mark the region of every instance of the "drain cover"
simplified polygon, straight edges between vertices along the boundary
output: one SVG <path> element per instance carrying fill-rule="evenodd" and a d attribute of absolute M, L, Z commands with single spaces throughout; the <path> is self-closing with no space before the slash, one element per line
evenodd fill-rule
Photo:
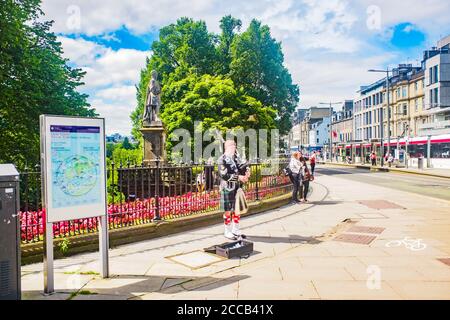
<path fill-rule="evenodd" d="M 351 243 L 360 244 L 369 244 L 377 237 L 373 236 L 364 235 L 346 234 L 342 234 L 340 235 L 339 235 L 333 239 L 335 241 Z"/>
<path fill-rule="evenodd" d="M 348 230 L 347 231 L 347 232 L 358 233 L 379 234 L 381 234 L 385 229 L 386 228 L 376 227 L 372 227 L 358 226 L 354 226 Z"/>
<path fill-rule="evenodd" d="M 196 269 L 208 266 L 208 265 L 225 260 L 225 259 L 219 256 L 201 251 L 194 251 L 188 253 L 170 256 L 166 258 L 183 265 L 188 267 L 192 269 Z"/>
<path fill-rule="evenodd" d="M 383 200 L 361 200 L 357 202 L 368 207 L 372 209 L 380 210 L 387 209 L 405 209 L 405 208 L 394 203 L 389 201 Z"/>
<path fill-rule="evenodd" d="M 440 259 L 436 259 L 443 263 L 449 266 L 450 266 L 450 258 L 444 258 Z"/>

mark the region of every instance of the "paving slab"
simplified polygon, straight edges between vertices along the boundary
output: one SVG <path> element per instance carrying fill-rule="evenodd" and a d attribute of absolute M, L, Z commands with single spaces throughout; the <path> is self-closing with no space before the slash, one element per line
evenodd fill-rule
<path fill-rule="evenodd" d="M 110 266 L 112 277 L 108 279 L 101 279 L 98 274 L 88 275 L 75 275 L 81 272 L 99 272 L 98 253 L 82 254 L 55 261 L 57 295 L 45 297 L 41 293 L 43 286 L 42 263 L 25 266 L 22 274 L 24 294 L 27 299 L 66 299 L 70 297 L 74 299 L 127 299 L 136 300 L 181 299 L 185 300 L 204 299 L 232 300 L 239 299 L 449 299 L 450 267 L 439 260 L 450 258 L 450 202 L 357 181 L 350 183 L 337 175 L 320 175 L 312 185 L 314 190 L 308 205 L 290 205 L 261 214 L 242 218 L 241 228 L 254 243 L 255 252 L 247 260 L 238 258 L 221 261 L 205 267 L 193 269 L 169 260 L 168 256 L 194 251 L 225 242 L 222 225 L 217 225 L 141 242 L 117 247 L 110 250 Z M 420 238 L 428 245 L 425 250 L 413 251 L 404 247 L 386 247 L 386 243 L 393 240 L 401 240 L 405 237 Z M 334 237 L 345 232 L 376 237 L 369 245 L 332 241 Z M 374 287 L 374 270 L 379 272 L 379 289 Z M 369 206 L 358 204 L 362 200 L 368 200 Z M 347 231 L 353 227 L 353 232 Z M 404 210 L 397 207 L 409 208 Z"/>
<path fill-rule="evenodd" d="M 399 294 L 402 299 L 437 300 L 445 299 L 446 300 L 450 299 L 450 281 L 441 282 L 431 281 L 412 281 L 387 281 L 390 286 Z"/>
<path fill-rule="evenodd" d="M 367 281 L 330 281 L 318 280 L 313 282 L 314 286 L 316 289 L 320 298 L 323 299 L 342 300 L 346 299 L 357 300 L 397 300 L 402 298 L 387 282 L 381 281 L 379 289 L 369 289 L 367 285 Z"/>

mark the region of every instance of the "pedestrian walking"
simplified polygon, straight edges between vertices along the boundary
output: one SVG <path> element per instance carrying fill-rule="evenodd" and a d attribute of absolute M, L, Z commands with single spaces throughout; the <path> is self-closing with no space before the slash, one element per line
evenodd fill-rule
<path fill-rule="evenodd" d="M 250 171 L 247 165 L 239 156 L 236 151 L 236 144 L 234 140 L 227 140 L 224 146 L 225 152 L 218 160 L 218 168 L 220 180 L 220 209 L 224 212 L 223 216 L 225 229 L 224 236 L 229 239 L 235 240 L 246 237 L 242 234 L 239 227 L 240 219 L 240 210 L 236 210 L 236 196 L 243 197 L 242 185 L 247 182 L 250 176 Z"/>
<path fill-rule="evenodd" d="M 300 177 L 300 172 L 301 168 L 300 157 L 301 153 L 299 152 L 294 152 L 291 157 L 289 165 L 290 173 L 291 173 L 289 176 L 291 181 L 293 185 L 292 198 L 291 203 L 295 204 L 301 202 L 298 198 L 298 194 L 301 182 Z"/>
<path fill-rule="evenodd" d="M 307 197 L 309 189 L 309 184 L 314 178 L 310 171 L 304 158 L 302 158 L 301 160 L 300 158 L 301 166 L 300 173 L 301 179 L 300 194 L 301 202 L 308 202 Z"/>
<path fill-rule="evenodd" d="M 315 151 L 314 151 L 310 158 L 311 173 L 314 177 L 314 173 L 316 162 L 316 158 L 317 156 Z"/>
<path fill-rule="evenodd" d="M 393 156 L 391 155 L 393 154 L 389 154 L 387 161 L 388 162 L 388 166 L 391 167 L 394 160 Z"/>
<path fill-rule="evenodd" d="M 375 152 L 372 152 L 370 156 L 372 166 L 376 166 L 376 156 Z"/>

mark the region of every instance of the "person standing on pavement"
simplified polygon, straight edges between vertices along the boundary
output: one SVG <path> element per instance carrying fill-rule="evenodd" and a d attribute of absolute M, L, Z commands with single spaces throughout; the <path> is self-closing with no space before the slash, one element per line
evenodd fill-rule
<path fill-rule="evenodd" d="M 376 155 L 374 151 L 373 150 L 370 156 L 372 166 L 376 166 Z"/>
<path fill-rule="evenodd" d="M 314 151 L 310 158 L 311 174 L 314 175 L 314 173 L 316 162 L 316 152 Z"/>
<path fill-rule="evenodd" d="M 312 179 L 313 181 L 313 177 L 308 167 L 305 159 L 301 158 L 300 160 L 301 166 L 300 172 L 301 180 L 300 194 L 301 202 L 308 202 L 307 197 L 309 189 L 309 184 Z"/>
<path fill-rule="evenodd" d="M 225 229 L 224 236 L 229 239 L 236 240 L 240 237 L 245 237 L 241 232 L 239 227 L 240 219 L 240 215 L 236 213 L 235 209 L 236 199 L 236 195 L 238 191 L 244 183 L 248 182 L 250 175 L 250 171 L 248 168 L 244 175 L 239 169 L 245 162 L 236 154 L 236 144 L 234 140 L 226 140 L 224 146 L 225 152 L 218 160 L 218 169 L 220 180 L 220 209 L 224 212 L 223 216 Z"/>
<path fill-rule="evenodd" d="M 394 160 L 393 156 L 391 155 L 393 154 L 389 154 L 387 161 L 389 167 L 391 167 Z"/>
<path fill-rule="evenodd" d="M 295 204 L 300 203 L 300 199 L 299 201 L 298 196 L 299 189 L 301 186 L 300 172 L 301 168 L 300 157 L 301 153 L 299 152 L 294 152 L 291 157 L 289 165 L 289 168 L 291 172 L 290 177 L 292 184 L 293 182 L 293 187 L 292 198 L 291 203 Z"/>

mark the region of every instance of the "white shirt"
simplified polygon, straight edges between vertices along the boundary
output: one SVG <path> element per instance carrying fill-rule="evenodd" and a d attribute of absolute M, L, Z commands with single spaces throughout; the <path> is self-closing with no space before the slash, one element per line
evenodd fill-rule
<path fill-rule="evenodd" d="M 290 164 L 289 162 L 289 167 L 293 173 L 298 174 L 300 173 L 301 167 L 301 162 L 294 157 L 291 157 Z"/>

